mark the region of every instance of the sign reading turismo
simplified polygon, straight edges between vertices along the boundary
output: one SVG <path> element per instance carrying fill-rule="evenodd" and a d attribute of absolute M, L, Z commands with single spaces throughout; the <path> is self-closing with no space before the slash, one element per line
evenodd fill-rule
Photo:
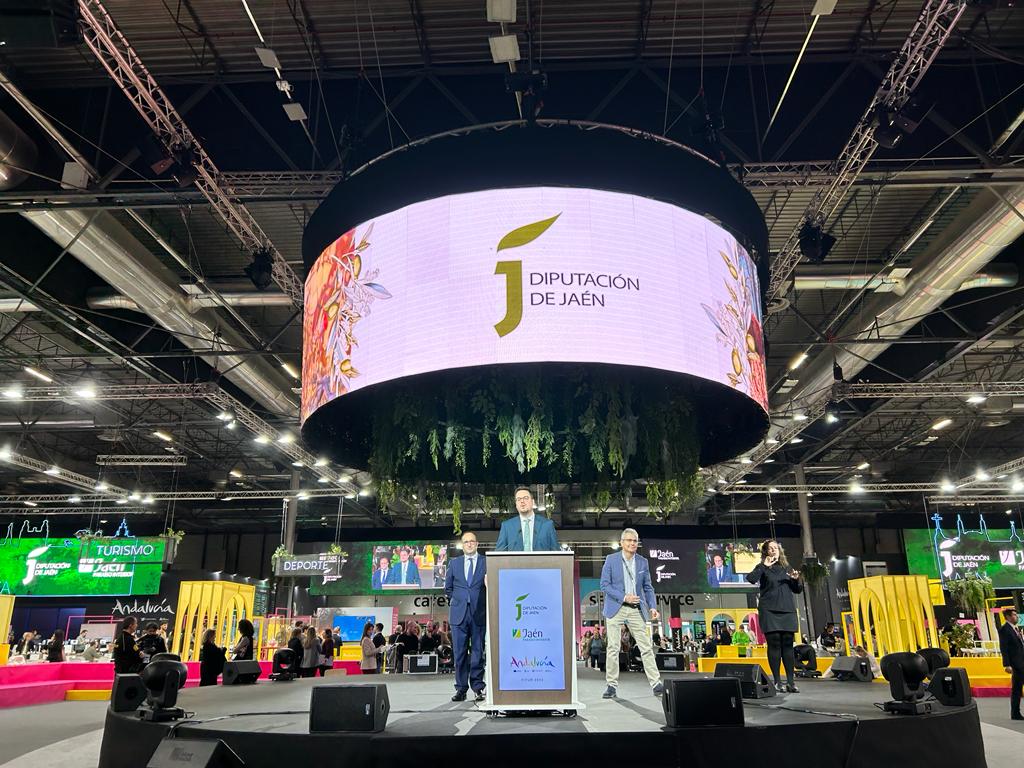
<path fill-rule="evenodd" d="M 12 594 L 22 596 L 88 596 L 149 595 L 158 593 L 165 555 L 165 541 L 160 538 L 105 538 L 82 540 L 75 538 L 18 538 L 9 537 L 0 541 L 0 594 Z"/>
<path fill-rule="evenodd" d="M 499 631 L 503 636 L 499 638 L 499 687 L 503 690 L 563 690 L 565 686 L 565 670 L 563 664 L 563 646 L 561 570 L 554 568 L 521 570 L 508 569 L 500 572 L 498 581 Z"/>

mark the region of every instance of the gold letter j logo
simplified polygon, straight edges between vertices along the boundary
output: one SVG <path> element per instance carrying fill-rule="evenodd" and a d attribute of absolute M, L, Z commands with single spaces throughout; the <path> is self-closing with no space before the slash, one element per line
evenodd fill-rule
<path fill-rule="evenodd" d="M 523 309 L 522 282 L 522 261 L 498 261 L 495 268 L 495 275 L 505 275 L 506 281 L 506 313 L 504 318 L 494 326 L 500 338 L 507 335 L 517 328 L 521 321 Z"/>

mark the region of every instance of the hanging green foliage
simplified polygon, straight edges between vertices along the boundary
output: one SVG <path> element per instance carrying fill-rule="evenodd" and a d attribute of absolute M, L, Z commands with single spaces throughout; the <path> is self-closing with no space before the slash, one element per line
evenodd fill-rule
<path fill-rule="evenodd" d="M 462 532 L 461 523 L 461 500 L 458 491 L 455 491 L 452 496 L 451 509 L 453 525 L 453 531 L 456 536 L 461 536 Z"/>
<path fill-rule="evenodd" d="M 704 491 L 697 467 L 700 453 L 696 417 L 689 397 L 663 377 L 638 380 L 635 374 L 614 369 L 567 368 L 555 376 L 528 370 L 474 371 L 446 380 L 443 388 L 395 384 L 389 397 L 375 402 L 370 468 L 380 485 L 383 505 L 410 497 L 399 488 L 418 484 L 487 483 L 495 484 L 580 482 L 602 486 L 596 508 L 608 509 L 612 482 L 621 490 L 638 478 L 647 481 L 649 509 L 660 520 L 697 500 Z M 430 514 L 423 496 L 414 506 L 422 513 Z"/>
<path fill-rule="evenodd" d="M 944 587 L 949 593 L 953 604 L 962 610 L 969 612 L 980 612 L 986 609 L 988 600 L 994 598 L 995 594 L 991 580 L 985 577 L 968 574 L 961 578 L 947 580 Z"/>

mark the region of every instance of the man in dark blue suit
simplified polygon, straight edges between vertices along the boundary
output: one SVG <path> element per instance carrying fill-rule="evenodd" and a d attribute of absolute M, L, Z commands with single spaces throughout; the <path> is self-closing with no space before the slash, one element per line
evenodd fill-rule
<path fill-rule="evenodd" d="M 1022 689 L 1024 689 L 1024 638 L 1017 624 L 1019 618 L 1016 610 L 1011 607 L 1003 609 L 1002 613 L 1004 620 L 998 631 L 1000 650 L 1005 671 L 1011 675 L 1011 686 L 1010 703 L 1012 720 L 1024 720 L 1021 710 Z"/>
<path fill-rule="evenodd" d="M 448 565 L 445 580 L 445 593 L 449 599 L 451 632 L 455 673 L 455 692 L 451 701 L 465 701 L 470 686 L 474 692 L 476 701 L 482 701 L 484 697 L 483 664 L 483 647 L 486 623 L 486 559 L 477 553 L 478 542 L 475 533 L 465 532 L 462 537 L 463 556 L 452 559 Z"/>
<path fill-rule="evenodd" d="M 420 587 L 420 576 L 418 568 L 415 561 L 411 557 L 411 551 L 409 547 L 402 546 L 399 551 L 399 563 L 394 565 L 388 573 L 384 583 L 388 585 L 407 585 L 411 587 Z"/>
<path fill-rule="evenodd" d="M 501 526 L 498 540 L 495 548 L 496 552 L 541 551 L 556 551 L 560 550 L 553 522 L 545 517 L 537 517 L 534 512 L 534 500 L 531 491 L 526 486 L 515 489 L 515 502 L 518 515 L 503 522 Z"/>

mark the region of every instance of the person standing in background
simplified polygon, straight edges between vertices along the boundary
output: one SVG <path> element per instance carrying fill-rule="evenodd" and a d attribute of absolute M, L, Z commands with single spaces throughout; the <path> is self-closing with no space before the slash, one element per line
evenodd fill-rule
<path fill-rule="evenodd" d="M 790 567 L 782 547 L 777 541 L 769 540 L 761 545 L 761 561 L 747 576 L 748 582 L 759 586 L 758 611 L 759 626 L 767 638 L 769 666 L 772 672 L 776 689 L 780 692 L 799 693 L 794 681 L 795 658 L 793 648 L 795 634 L 799 631 L 794 595 L 803 592 L 803 587 L 799 572 Z M 780 660 L 785 667 L 787 682 L 784 689 L 780 680 Z"/>
<path fill-rule="evenodd" d="M 226 649 L 216 645 L 214 641 L 217 633 L 212 629 L 208 629 L 203 632 L 200 654 L 200 687 L 216 685 L 218 677 L 222 674 L 226 658 Z"/>
<path fill-rule="evenodd" d="M 325 628 L 322 632 L 321 649 L 318 667 L 321 677 L 325 677 L 327 669 L 333 669 L 334 655 L 334 647 L 335 649 L 334 639 L 330 628 Z"/>
<path fill-rule="evenodd" d="M 361 652 L 360 669 L 363 674 L 376 674 L 378 670 L 377 661 L 377 648 L 374 644 L 372 636 L 374 631 L 374 625 L 369 622 L 365 624 L 360 642 Z"/>
<path fill-rule="evenodd" d="M 64 661 L 64 631 L 57 629 L 54 633 L 47 647 L 47 662 L 58 663 Z"/>
<path fill-rule="evenodd" d="M 243 619 L 238 622 L 237 628 L 240 636 L 232 652 L 232 659 L 237 661 L 240 660 L 252 660 L 254 657 L 254 639 L 255 629 L 253 624 L 248 619 Z"/>
<path fill-rule="evenodd" d="M 1019 617 L 1015 608 L 1010 607 L 1003 609 L 1002 614 L 1004 621 L 998 631 L 1001 655 L 1005 671 L 1011 675 L 1011 687 L 1010 698 L 1011 720 L 1024 720 L 1021 710 L 1022 689 L 1024 689 L 1024 642 L 1018 622 Z"/>
<path fill-rule="evenodd" d="M 305 635 L 303 641 L 303 654 L 300 667 L 300 677 L 314 677 L 319 664 L 321 649 L 320 641 L 313 626 L 310 626 L 305 629 Z"/>
<path fill-rule="evenodd" d="M 144 664 L 139 647 L 136 642 L 134 635 L 137 625 L 137 621 L 133 616 L 128 616 L 121 621 L 114 644 L 113 657 L 115 673 L 138 673 L 142 668 Z"/>

